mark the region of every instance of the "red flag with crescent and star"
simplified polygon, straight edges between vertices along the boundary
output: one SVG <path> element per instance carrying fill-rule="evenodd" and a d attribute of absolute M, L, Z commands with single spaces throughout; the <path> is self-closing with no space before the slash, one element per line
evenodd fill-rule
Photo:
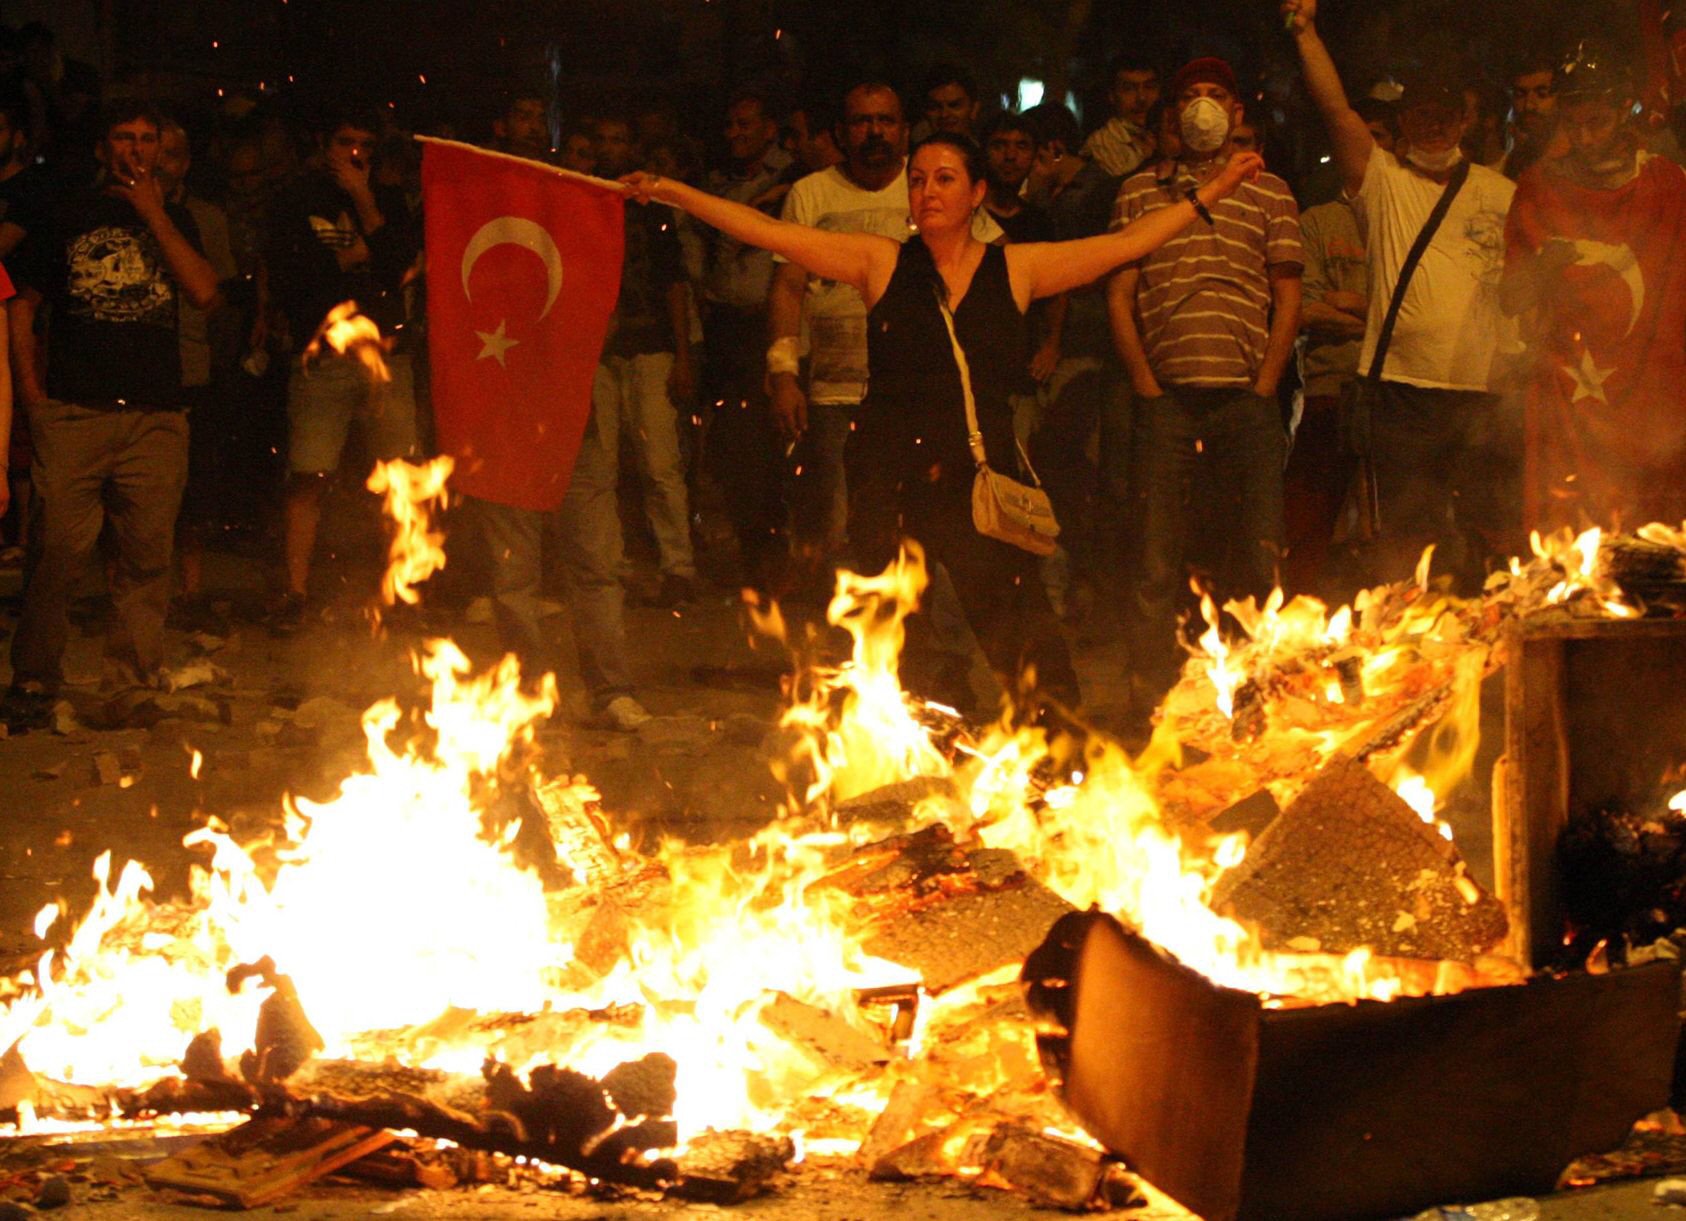
<path fill-rule="evenodd" d="M 1554 239 L 1570 242 L 1574 255 L 1541 304 L 1531 355 L 1534 363 L 1527 405 L 1525 517 L 1530 528 L 1612 526 L 1617 520 L 1628 529 L 1657 519 L 1677 526 L 1686 514 L 1686 172 L 1663 157 L 1649 157 L 1629 182 L 1609 190 L 1572 183 L 1547 160 L 1522 175 L 1507 221 L 1507 263 L 1527 260 Z"/>
<path fill-rule="evenodd" d="M 425 139 L 422 170 L 428 274 L 428 311 L 433 403 L 440 449 L 455 459 L 454 486 L 461 492 L 500 504 L 538 511 L 552 510 L 562 502 L 590 413 L 593 379 L 619 290 L 624 242 L 624 197 L 613 185 L 534 162 L 448 141 Z"/>

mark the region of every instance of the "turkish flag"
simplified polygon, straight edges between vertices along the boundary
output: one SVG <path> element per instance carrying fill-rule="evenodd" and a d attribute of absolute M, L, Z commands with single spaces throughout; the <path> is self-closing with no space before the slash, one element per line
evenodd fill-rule
<path fill-rule="evenodd" d="M 458 490 L 492 502 L 539 511 L 557 508 L 566 490 L 591 408 L 592 383 L 619 290 L 624 242 L 624 196 L 607 184 L 534 162 L 447 141 L 425 139 L 422 172 L 428 276 L 428 311 L 434 410 L 440 448 L 455 459 L 454 483 Z"/>
<path fill-rule="evenodd" d="M 1610 190 L 1581 186 L 1545 161 L 1522 174 L 1507 220 L 1507 262 L 1524 265 L 1554 238 L 1572 243 L 1575 257 L 1551 285 L 1537 311 L 1526 424 L 1525 516 L 1530 527 L 1638 525 L 1657 520 L 1674 524 L 1686 517 L 1686 172 L 1666 158 L 1650 157 L 1631 180 Z"/>

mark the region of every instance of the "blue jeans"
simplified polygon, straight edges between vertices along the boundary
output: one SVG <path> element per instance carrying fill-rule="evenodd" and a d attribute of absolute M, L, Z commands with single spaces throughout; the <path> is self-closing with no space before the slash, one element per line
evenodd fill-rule
<path fill-rule="evenodd" d="M 554 516 L 561 550 L 561 563 L 571 609 L 580 675 L 594 706 L 633 690 L 625 649 L 624 596 L 619 579 L 623 545 L 616 498 L 617 466 L 614 454 L 607 450 L 594 413 L 587 427 L 564 501 L 550 514 L 474 499 L 483 542 L 491 559 L 493 611 L 502 647 L 516 654 L 528 676 L 558 671 L 557 641 L 543 629 L 541 606 L 541 542 L 547 517 Z"/>
<path fill-rule="evenodd" d="M 1140 694 L 1162 694 L 1175 680 L 1182 661 L 1176 638 L 1177 612 L 1189 577 L 1184 563 L 1191 518 L 1189 507 L 1193 498 L 1227 497 L 1231 524 L 1226 570 L 1216 601 L 1253 594 L 1263 599 L 1275 584 L 1283 533 L 1283 477 L 1287 441 L 1278 404 L 1245 388 L 1170 387 L 1159 399 L 1136 399 L 1133 482 L 1140 507 L 1139 561 L 1135 593 L 1127 601 L 1126 625 L 1132 671 Z"/>

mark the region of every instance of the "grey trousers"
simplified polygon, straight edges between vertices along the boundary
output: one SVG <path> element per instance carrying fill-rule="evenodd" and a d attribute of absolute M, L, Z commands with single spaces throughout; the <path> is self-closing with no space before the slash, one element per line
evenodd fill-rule
<path fill-rule="evenodd" d="M 518 656 L 528 676 L 559 671 L 556 639 L 542 624 L 542 540 L 547 517 L 554 519 L 561 550 L 562 569 L 572 616 L 580 674 L 592 702 L 599 706 L 633 689 L 625 652 L 624 593 L 619 580 L 623 548 L 616 493 L 617 463 L 602 441 L 595 414 L 587 426 L 573 474 L 561 506 L 548 514 L 476 499 L 472 503 L 492 575 L 491 600 L 502 647 Z"/>
<path fill-rule="evenodd" d="M 14 683 L 35 683 L 51 694 L 63 683 L 62 659 L 68 636 L 68 604 L 107 523 L 115 543 L 110 590 L 114 613 L 107 631 L 101 686 L 114 691 L 152 684 L 163 662 L 163 631 L 170 598 L 173 533 L 187 472 L 188 422 L 182 411 L 103 410 L 49 399 L 27 410 L 34 454 L 32 476 L 38 506 L 30 542 L 24 608 L 11 648 Z"/>

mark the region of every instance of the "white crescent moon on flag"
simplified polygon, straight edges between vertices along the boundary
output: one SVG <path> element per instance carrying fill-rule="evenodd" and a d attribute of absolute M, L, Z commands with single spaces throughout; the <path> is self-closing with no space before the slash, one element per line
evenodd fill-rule
<path fill-rule="evenodd" d="M 1577 264 L 1583 266 L 1608 266 L 1620 276 L 1630 289 L 1631 305 L 1630 321 L 1626 334 L 1631 335 L 1643 310 L 1645 299 L 1645 286 L 1643 274 L 1634 251 L 1626 244 L 1615 245 L 1582 239 L 1574 239 L 1573 244 L 1578 254 Z"/>
<path fill-rule="evenodd" d="M 487 222 L 476 231 L 465 247 L 462 258 L 461 275 L 465 298 L 471 299 L 469 284 L 471 273 L 480 256 L 496 246 L 506 244 L 516 245 L 537 255 L 544 263 L 547 275 L 547 295 L 543 309 L 538 316 L 540 321 L 548 314 L 559 294 L 563 279 L 563 265 L 559 250 L 549 233 L 539 224 L 527 218 L 505 215 Z"/>

